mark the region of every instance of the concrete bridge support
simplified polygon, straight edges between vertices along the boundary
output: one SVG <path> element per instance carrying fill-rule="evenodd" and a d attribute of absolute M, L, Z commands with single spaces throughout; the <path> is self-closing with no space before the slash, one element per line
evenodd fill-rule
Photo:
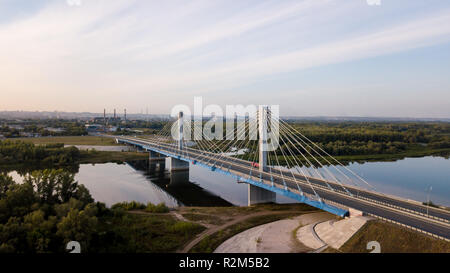
<path fill-rule="evenodd" d="M 149 151 L 149 171 L 152 172 L 164 172 L 165 168 L 166 157 L 163 155 L 153 151 Z"/>
<path fill-rule="evenodd" d="M 184 161 L 176 158 L 170 158 L 169 164 L 169 168 L 170 172 L 183 171 L 188 171 L 189 169 L 189 162 Z"/>
<path fill-rule="evenodd" d="M 271 203 L 276 201 L 276 193 L 267 190 L 259 187 L 248 184 L 248 206 L 250 206 L 256 204 L 267 203 Z"/>

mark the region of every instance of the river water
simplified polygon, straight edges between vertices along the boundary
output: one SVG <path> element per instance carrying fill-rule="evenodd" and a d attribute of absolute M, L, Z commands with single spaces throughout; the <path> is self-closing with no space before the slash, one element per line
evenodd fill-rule
<path fill-rule="evenodd" d="M 149 166 L 147 161 L 137 161 L 124 164 L 109 163 L 103 164 L 81 164 L 76 175 L 76 180 L 87 186 L 95 200 L 103 202 L 109 206 L 115 203 L 125 201 L 133 201 L 159 203 L 163 202 L 172 207 L 183 205 L 190 206 L 210 206 L 247 205 L 247 185 L 240 183 L 228 176 L 210 171 L 197 165 L 190 165 L 190 172 L 179 172 L 172 174 L 166 171 L 153 170 Z M 385 193 L 423 202 L 427 200 L 427 190 L 431 185 L 430 200 L 434 203 L 450 207 L 450 160 L 440 157 L 425 157 L 421 158 L 408 158 L 392 162 L 384 162 L 352 163 L 348 167 L 367 181 L 379 191 Z M 277 203 L 295 202 L 294 200 L 281 196 L 277 196 Z M 9 172 L 18 182 L 23 178 L 16 172 Z"/>

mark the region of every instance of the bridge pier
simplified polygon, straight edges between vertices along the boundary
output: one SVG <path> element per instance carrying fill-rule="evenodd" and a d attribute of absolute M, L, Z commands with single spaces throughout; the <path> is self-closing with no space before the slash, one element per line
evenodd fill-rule
<path fill-rule="evenodd" d="M 165 168 L 165 164 L 166 158 L 165 156 L 159 153 L 153 151 L 149 151 L 149 171 L 152 172 L 156 172 L 156 171 L 160 172 L 164 172 Z"/>
<path fill-rule="evenodd" d="M 189 171 L 189 162 L 184 161 L 176 158 L 172 158 L 172 156 L 169 161 L 169 168 L 170 172 L 181 171 Z"/>
<path fill-rule="evenodd" d="M 154 162 L 158 162 L 162 161 L 165 162 L 166 156 L 163 155 L 159 153 L 153 151 L 149 151 L 149 161 Z"/>
<path fill-rule="evenodd" d="M 274 203 L 276 200 L 276 193 L 259 187 L 248 184 L 248 206 L 255 205 L 253 204 L 270 203 Z"/>

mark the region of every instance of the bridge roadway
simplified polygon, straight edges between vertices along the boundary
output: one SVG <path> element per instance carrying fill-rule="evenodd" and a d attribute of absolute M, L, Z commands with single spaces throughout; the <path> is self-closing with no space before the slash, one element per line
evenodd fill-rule
<path fill-rule="evenodd" d="M 450 239 L 450 213 L 444 210 L 431 207 L 429 209 L 427 218 L 426 212 L 427 207 L 423 205 L 405 200 L 352 186 L 344 185 L 353 196 L 349 195 L 340 185 L 334 182 L 308 177 L 308 179 L 319 196 L 327 201 L 331 201 L 339 204 L 401 223 L 445 238 Z M 120 141 L 140 146 L 150 150 L 163 152 L 178 157 L 184 158 L 195 164 L 200 163 L 223 171 L 232 173 L 243 178 L 243 182 L 247 179 L 263 183 L 267 186 L 272 186 L 282 189 L 287 189 L 292 193 L 303 194 L 298 189 L 298 184 L 304 193 L 310 196 L 314 194 L 305 177 L 297 173 L 292 173 L 288 170 L 282 171 L 278 169 L 267 170 L 260 172 L 257 168 L 253 167 L 249 161 L 227 156 L 221 156 L 218 154 L 185 147 L 181 152 L 175 145 L 161 142 L 156 143 L 148 139 L 125 137 L 115 137 Z"/>

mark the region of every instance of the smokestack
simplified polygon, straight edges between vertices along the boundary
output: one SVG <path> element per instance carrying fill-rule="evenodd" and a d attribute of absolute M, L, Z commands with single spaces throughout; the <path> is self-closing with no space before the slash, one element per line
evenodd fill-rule
<path fill-rule="evenodd" d="M 116 109 L 114 109 L 114 121 L 116 118 Z"/>
<path fill-rule="evenodd" d="M 124 109 L 124 117 L 125 123 L 127 119 L 126 114 L 126 109 Z"/>
<path fill-rule="evenodd" d="M 106 109 L 104 109 L 104 124 L 106 127 Z"/>

